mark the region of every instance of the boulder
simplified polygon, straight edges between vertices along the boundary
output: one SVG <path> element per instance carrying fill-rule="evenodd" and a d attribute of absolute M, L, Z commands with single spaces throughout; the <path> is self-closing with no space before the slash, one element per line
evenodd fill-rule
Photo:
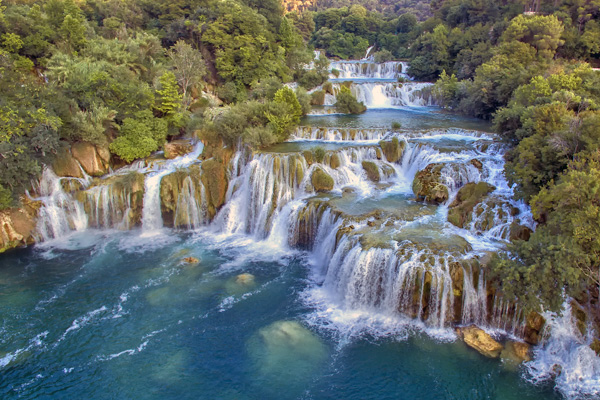
<path fill-rule="evenodd" d="M 330 158 L 330 166 L 332 169 L 336 169 L 341 166 L 341 161 L 339 156 L 337 153 L 333 153 Z"/>
<path fill-rule="evenodd" d="M 591 345 L 590 346 L 590 348 L 596 353 L 599 358 L 600 356 L 600 339 L 595 338 Z"/>
<path fill-rule="evenodd" d="M 538 312 L 532 312 L 527 315 L 526 324 L 524 332 L 524 339 L 526 343 L 533 345 L 537 345 L 541 338 L 541 333 L 546 321 Z"/>
<path fill-rule="evenodd" d="M 311 178 L 311 182 L 315 191 L 318 192 L 322 192 L 331 191 L 334 186 L 334 181 L 332 177 L 326 172 L 320 168 L 316 168 L 313 172 Z"/>
<path fill-rule="evenodd" d="M 533 232 L 529 227 L 513 222 L 510 227 L 510 237 L 509 237 L 511 241 L 520 240 L 528 241 L 530 237 Z"/>
<path fill-rule="evenodd" d="M 189 141 L 181 140 L 169 142 L 164 145 L 164 152 L 165 158 L 169 159 L 173 159 L 177 157 L 182 156 L 189 153 L 193 150 L 193 145 Z"/>
<path fill-rule="evenodd" d="M 34 236 L 37 220 L 37 214 L 41 204 L 40 202 L 33 202 L 23 198 L 23 206 L 20 208 L 14 208 L 0 211 L 0 253 L 10 249 L 31 244 L 35 241 Z"/>
<path fill-rule="evenodd" d="M 473 159 L 469 162 L 479 170 L 481 171 L 483 167 L 483 165 L 481 161 L 477 159 Z"/>
<path fill-rule="evenodd" d="M 530 345 L 521 342 L 511 341 L 507 341 L 505 346 L 500 355 L 500 359 L 501 358 L 505 366 L 516 368 L 520 363 L 531 361 L 530 353 Z"/>
<path fill-rule="evenodd" d="M 108 172 L 109 162 L 110 156 L 107 157 L 105 149 L 99 151 L 97 147 L 90 143 L 86 142 L 79 142 L 72 145 L 71 152 L 74 158 L 79 162 L 86 173 L 92 176 L 102 176 Z"/>
<path fill-rule="evenodd" d="M 66 177 L 83 178 L 84 176 L 83 172 L 78 162 L 72 155 L 70 149 L 67 147 L 60 150 L 57 155 L 52 165 L 52 168 L 56 175 L 60 177 Z"/>
<path fill-rule="evenodd" d="M 395 163 L 401 159 L 404 152 L 405 147 L 406 143 L 404 141 L 400 142 L 396 136 L 390 140 L 382 141 L 378 142 L 388 162 Z"/>
<path fill-rule="evenodd" d="M 362 161 L 362 166 L 366 173 L 368 178 L 373 182 L 379 182 L 381 178 L 381 175 L 379 169 L 375 163 L 371 161 Z"/>
<path fill-rule="evenodd" d="M 313 154 L 311 151 L 307 150 L 304 150 L 302 154 L 308 166 L 310 166 L 314 163 L 314 159 Z"/>
<path fill-rule="evenodd" d="M 448 187 L 441 182 L 441 170 L 444 165 L 442 164 L 430 164 L 423 170 L 418 172 L 413 180 L 412 189 L 418 201 L 423 201 L 434 204 L 440 204 L 448 200 L 449 194 Z"/>
<path fill-rule="evenodd" d="M 448 216 L 448 221 L 458 227 L 463 228 L 465 224 L 470 221 L 474 207 L 479 203 L 490 193 L 495 190 L 495 187 L 485 182 L 480 182 L 478 183 L 468 183 L 459 190 L 455 199 L 449 207 Z"/>
<path fill-rule="evenodd" d="M 471 326 L 456 329 L 458 334 L 467 345 L 473 348 L 486 357 L 497 358 L 503 349 L 503 346 L 495 340 L 488 334 L 485 331 L 473 325 Z"/>
<path fill-rule="evenodd" d="M 236 277 L 236 283 L 242 285 L 247 286 L 254 285 L 255 281 L 255 276 L 249 273 L 242 273 Z"/>

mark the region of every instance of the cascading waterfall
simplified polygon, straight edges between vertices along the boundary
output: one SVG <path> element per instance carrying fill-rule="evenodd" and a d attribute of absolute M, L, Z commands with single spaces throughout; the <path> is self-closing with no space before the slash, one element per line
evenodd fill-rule
<path fill-rule="evenodd" d="M 367 108 L 371 109 L 382 108 L 407 107 L 417 107 L 434 106 L 433 97 L 426 93 L 426 89 L 431 87 L 432 83 L 414 82 L 405 83 L 365 82 L 353 82 L 350 87 L 353 94 L 359 102 L 363 102 Z M 334 83 L 332 87 L 335 96 L 326 96 L 324 105 L 329 106 L 333 106 L 336 101 L 335 97 L 341 88 L 342 83 Z"/>
<path fill-rule="evenodd" d="M 198 162 L 198 158 L 202 152 L 204 147 L 202 142 L 198 142 L 191 153 L 156 165 L 155 170 L 147 175 L 144 184 L 145 188 L 142 215 L 142 231 L 144 236 L 155 235 L 163 226 L 163 222 L 161 209 L 160 186 L 162 178 L 180 168 L 185 168 L 194 163 Z"/>
<path fill-rule="evenodd" d="M 400 77 L 409 78 L 405 73 L 406 69 L 406 63 L 397 61 L 393 61 L 381 63 L 375 63 L 371 61 L 331 61 L 330 66 L 331 70 L 336 70 L 340 72 L 337 75 L 333 73 L 330 74 L 330 79 L 391 79 L 396 80 Z"/>
<path fill-rule="evenodd" d="M 72 231 L 82 231 L 86 229 L 88 225 L 88 219 L 84 209 L 83 205 L 74 199 L 63 190 L 62 181 L 75 179 L 73 178 L 58 178 L 50 168 L 45 168 L 36 190 L 40 197 L 35 199 L 41 201 L 43 205 L 39 210 L 37 228 L 37 233 L 42 241 L 46 241 L 52 239 L 61 237 Z M 77 180 L 83 187 L 89 183 L 84 180 Z"/>
<path fill-rule="evenodd" d="M 541 345 L 534 349 L 534 360 L 525 364 L 530 380 L 535 384 L 555 378 L 556 388 L 568 398 L 578 399 L 583 398 L 590 399 L 600 397 L 600 359 L 590 347 L 596 333 L 591 326 L 587 326 L 586 332 L 582 333 L 578 328 L 576 318 L 573 312 L 571 304 L 567 303 L 563 305 L 564 309 L 561 316 L 548 312 L 543 315 L 547 321 L 544 338 Z"/>
<path fill-rule="evenodd" d="M 371 141 L 382 140 L 388 136 L 388 131 L 384 129 L 359 129 L 337 128 L 309 127 L 300 125 L 292 135 L 291 140 L 304 140 L 327 141 Z"/>
<path fill-rule="evenodd" d="M 200 186 L 200 195 L 198 199 L 195 183 L 192 178 L 189 176 L 184 179 L 182 190 L 177 200 L 177 204 L 174 217 L 174 227 L 183 227 L 187 229 L 199 229 L 208 219 L 208 210 L 206 190 L 202 182 L 197 182 Z"/>

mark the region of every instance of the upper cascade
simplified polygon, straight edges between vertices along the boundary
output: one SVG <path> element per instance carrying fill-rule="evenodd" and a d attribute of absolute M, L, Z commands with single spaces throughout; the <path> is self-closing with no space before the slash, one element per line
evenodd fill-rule
<path fill-rule="evenodd" d="M 377 63 L 371 60 L 367 59 L 358 61 L 330 61 L 330 79 L 351 80 L 397 80 L 399 78 L 410 79 L 406 73 L 408 66 L 407 62 L 399 61 L 390 61 L 381 63 Z"/>

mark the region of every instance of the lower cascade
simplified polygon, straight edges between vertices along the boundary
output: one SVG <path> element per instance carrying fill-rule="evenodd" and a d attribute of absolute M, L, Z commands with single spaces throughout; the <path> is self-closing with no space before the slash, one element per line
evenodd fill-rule
<path fill-rule="evenodd" d="M 453 336 L 452 327 L 479 326 L 506 342 L 491 354 L 502 357 L 520 341 L 539 345 L 534 351 L 534 361 L 527 364 L 527 379 L 537 383 L 556 375 L 556 364 L 562 367 L 557 383 L 563 393 L 593 392 L 594 380 L 598 375 L 598 358 L 589 347 L 593 333 L 579 334 L 563 327 L 573 319 L 568 312 L 561 317 L 550 315 L 538 316 L 541 323 L 498 293 L 489 277 L 488 262 L 492 251 L 504 249 L 508 240 L 536 228 L 526 204 L 513 199 L 512 191 L 502 174 L 504 148 L 488 133 L 453 128 L 424 130 L 419 132 L 373 128 L 311 127 L 298 127 L 284 151 L 238 152 L 225 159 L 226 188 L 222 188 L 223 205 L 215 201 L 215 187 L 208 174 L 218 168 L 213 159 L 200 161 L 203 145 L 199 142 L 191 153 L 168 161 L 158 157 L 115 171 L 102 178 L 61 178 L 47 168 L 39 184 L 29 196 L 40 203 L 38 225 L 39 241 L 53 241 L 90 228 L 127 230 L 139 227 L 141 239 L 166 234 L 164 226 L 193 231 L 222 245 L 246 248 L 249 240 L 268 254 L 300 252 L 307 267 L 310 284 L 301 291 L 304 305 L 315 310 L 304 318 L 309 325 L 324 320 L 342 330 L 345 322 L 372 333 L 374 317 L 388 330 L 393 329 L 418 329 L 445 340 Z M 253 351 L 277 351 L 276 346 L 290 346 L 286 331 L 303 337 L 309 334 L 294 322 L 279 322 L 259 332 L 252 345 Z M 260 289 L 254 274 L 242 273 L 224 285 L 230 296 L 219 305 L 221 312 L 241 300 L 236 294 Z M 186 265 L 168 273 L 187 274 L 203 259 L 184 252 L 177 256 Z M 154 290 L 146 295 L 149 303 L 157 306 L 176 294 Z M 104 305 L 72 323 L 78 326 L 112 311 Z M 305 339 L 314 347 L 320 361 L 325 350 L 317 339 Z M 117 311 L 132 294 L 143 289 L 137 285 L 121 296 Z M 153 278 L 145 285 L 154 285 L 172 278 Z M 582 375 L 574 371 L 583 366 L 592 370 Z M 264 374 L 273 374 L 274 368 L 260 366 Z"/>

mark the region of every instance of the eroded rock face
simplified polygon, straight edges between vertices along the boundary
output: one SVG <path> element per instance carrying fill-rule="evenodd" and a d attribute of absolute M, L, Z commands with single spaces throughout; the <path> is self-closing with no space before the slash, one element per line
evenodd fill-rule
<path fill-rule="evenodd" d="M 34 243 L 34 236 L 36 225 L 37 213 L 41 203 L 24 200 L 24 205 L 20 208 L 16 208 L 0 211 L 0 253 L 13 248 L 29 245 Z"/>
<path fill-rule="evenodd" d="M 404 141 L 400 142 L 396 136 L 390 140 L 382 141 L 378 142 L 388 162 L 395 163 L 401 159 L 404 152 L 405 147 L 406 143 Z"/>
<path fill-rule="evenodd" d="M 65 148 L 60 150 L 52 165 L 53 170 L 57 176 L 61 176 L 79 178 L 83 178 L 84 175 L 78 162 L 73 156 L 69 148 Z"/>
<path fill-rule="evenodd" d="M 495 187 L 485 182 L 481 182 L 477 183 L 468 183 L 459 190 L 454 201 L 452 203 L 449 208 L 448 215 L 448 221 L 457 227 L 464 228 L 465 223 L 469 222 L 474 208 L 480 202 L 490 193 L 495 190 Z"/>
<path fill-rule="evenodd" d="M 503 346 L 484 331 L 473 325 L 466 327 L 457 329 L 458 334 L 468 346 L 473 348 L 486 357 L 497 358 L 503 350 Z"/>
<path fill-rule="evenodd" d="M 313 172 L 311 178 L 311 182 L 315 191 L 318 192 L 324 192 L 331 191 L 334 186 L 334 181 L 332 177 L 326 172 L 320 168 L 316 168 Z"/>
<path fill-rule="evenodd" d="M 448 200 L 449 196 L 448 187 L 441 182 L 441 171 L 444 165 L 436 163 L 437 164 L 430 164 L 423 170 L 418 172 L 413 180 L 412 189 L 418 201 L 423 201 L 434 204 L 440 204 Z"/>
<path fill-rule="evenodd" d="M 181 140 L 169 142 L 164 145 L 164 154 L 165 158 L 169 159 L 173 159 L 177 157 L 182 156 L 189 153 L 193 150 L 193 145 L 189 141 Z"/>
<path fill-rule="evenodd" d="M 108 149 L 85 142 L 79 142 L 72 145 L 71 152 L 74 158 L 79 162 L 86 173 L 92 176 L 101 176 L 107 173 L 109 169 L 110 155 Z"/>
<path fill-rule="evenodd" d="M 541 337 L 541 333 L 546 321 L 541 315 L 535 312 L 528 313 L 526 320 L 526 325 L 524 333 L 524 341 L 532 345 L 537 345 Z"/>
<path fill-rule="evenodd" d="M 215 216 L 218 209 L 225 203 L 228 180 L 225 164 L 214 159 L 205 160 L 201 165 L 202 172 L 202 181 L 206 189 L 208 197 L 208 212 L 211 218 Z"/>

